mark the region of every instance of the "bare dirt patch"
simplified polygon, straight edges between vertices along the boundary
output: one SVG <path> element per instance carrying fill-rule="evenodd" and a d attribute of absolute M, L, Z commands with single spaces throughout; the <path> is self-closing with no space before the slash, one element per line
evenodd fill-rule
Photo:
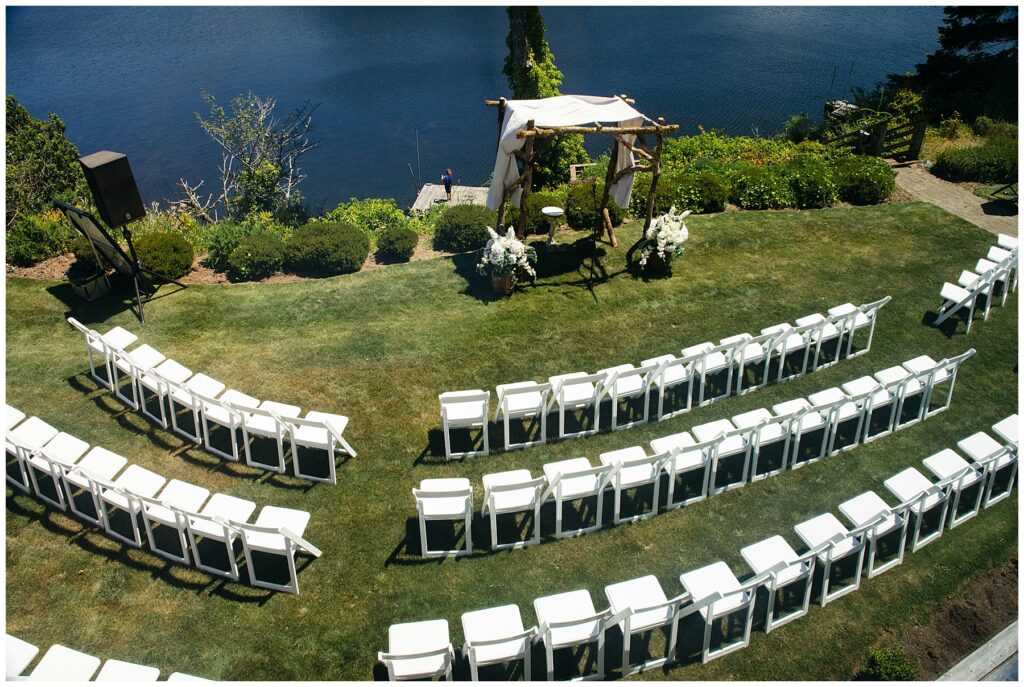
<path fill-rule="evenodd" d="M 29 267 L 8 266 L 8 272 L 17 276 L 35 279 L 62 280 L 67 270 L 75 260 L 73 253 L 68 253 L 49 258 Z"/>
<path fill-rule="evenodd" d="M 949 670 L 964 657 L 987 641 L 1018 617 L 1018 557 L 1015 553 L 1012 558 L 1001 566 L 988 569 L 964 585 L 944 601 L 926 624 L 912 627 L 902 632 L 896 643 L 903 647 L 908 659 L 917 669 L 921 680 L 932 680 Z"/>

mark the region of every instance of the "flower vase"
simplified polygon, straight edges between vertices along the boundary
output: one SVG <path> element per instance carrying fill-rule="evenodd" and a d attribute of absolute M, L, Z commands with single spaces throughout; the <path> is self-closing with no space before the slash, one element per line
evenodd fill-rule
<path fill-rule="evenodd" d="M 511 274 L 497 274 L 492 276 L 491 281 L 494 292 L 499 295 L 507 295 L 511 294 L 514 288 L 513 278 Z"/>
<path fill-rule="evenodd" d="M 672 254 L 668 253 L 663 257 L 655 251 L 648 257 L 646 265 L 647 271 L 656 274 L 664 274 L 670 271 L 671 268 Z"/>

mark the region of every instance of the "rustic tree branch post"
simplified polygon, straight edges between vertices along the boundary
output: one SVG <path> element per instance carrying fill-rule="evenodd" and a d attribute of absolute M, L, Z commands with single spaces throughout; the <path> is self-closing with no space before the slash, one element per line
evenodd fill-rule
<path fill-rule="evenodd" d="M 618 140 L 613 137 L 613 146 L 610 155 L 609 163 L 607 171 L 600 206 L 598 210 L 598 221 L 601 222 L 603 228 L 607 233 L 609 241 L 613 247 L 617 247 L 617 241 L 608 209 L 608 204 L 610 196 L 610 189 L 613 183 L 618 160 L 619 146 Z M 603 233 L 599 228 L 597 234 Z"/>
<path fill-rule="evenodd" d="M 533 169 L 536 162 L 535 157 L 535 137 L 529 137 L 526 142 L 524 148 L 524 168 L 522 179 L 520 202 L 520 210 L 516 225 L 516 234 L 519 239 L 525 238 L 526 233 L 527 205 L 532 183 Z M 526 126 L 526 131 L 536 131 L 535 120 L 530 119 Z"/>
<path fill-rule="evenodd" d="M 651 161 L 652 173 L 652 178 L 645 206 L 645 214 L 644 231 L 650 228 L 652 222 L 655 197 L 658 183 L 660 178 L 660 171 L 661 161 L 664 143 L 664 137 L 662 133 L 656 134 L 657 141 L 655 151 Z M 659 118 L 659 123 L 663 123 L 663 119 Z"/>

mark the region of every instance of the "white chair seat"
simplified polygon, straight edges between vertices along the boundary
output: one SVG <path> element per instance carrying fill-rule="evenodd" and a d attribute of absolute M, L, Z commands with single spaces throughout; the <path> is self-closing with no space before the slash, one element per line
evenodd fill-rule
<path fill-rule="evenodd" d="M 865 525 L 879 516 L 886 516 L 873 530 L 874 536 L 881 536 L 900 526 L 902 522 L 898 514 L 891 512 L 889 507 L 874 491 L 867 491 L 839 505 L 839 509 L 857 528 Z"/>
<path fill-rule="evenodd" d="M 32 416 L 8 432 L 7 437 L 32 449 L 38 449 L 57 436 L 58 430 L 37 417 Z"/>
<path fill-rule="evenodd" d="M 135 464 L 128 466 L 125 470 L 113 483 L 123 490 L 139 496 L 152 497 L 159 491 L 166 481 L 164 477 Z M 124 496 L 109 489 L 104 489 L 101 496 L 106 502 L 125 510 L 131 510 L 129 502 Z"/>
<path fill-rule="evenodd" d="M 662 372 L 656 375 L 652 376 L 652 385 L 656 387 L 671 386 L 686 380 L 689 378 L 690 370 L 688 366 L 680 365 L 667 365 Z M 642 366 L 657 365 L 663 362 L 670 363 L 678 359 L 670 353 L 653 359 L 642 360 Z"/>
<path fill-rule="evenodd" d="M 1014 414 L 998 422 L 992 426 L 993 431 L 1005 441 L 1014 444 L 1018 443 L 1019 420 L 1018 416 L 1015 412 Z"/>
<path fill-rule="evenodd" d="M 912 372 L 919 374 L 927 370 L 934 368 L 938 363 L 928 355 L 922 355 L 902 363 L 902 366 Z M 942 369 L 935 375 L 934 382 L 935 384 L 945 381 L 949 376 L 948 370 Z"/>
<path fill-rule="evenodd" d="M 573 591 L 535 599 L 534 608 L 538 624 L 568 622 L 583 618 L 589 618 L 597 614 L 589 592 L 584 590 Z M 554 647 L 573 645 L 596 640 L 601 632 L 601 623 L 597 620 L 588 620 L 577 624 L 550 628 L 551 642 Z"/>
<path fill-rule="evenodd" d="M 146 513 L 152 518 L 171 526 L 175 526 L 177 521 L 174 512 L 171 508 L 192 512 L 198 512 L 209 496 L 209 490 L 177 479 L 171 479 L 160 493 L 159 500 L 172 508 L 154 505 L 145 506 Z"/>
<path fill-rule="evenodd" d="M 970 292 L 962 287 L 948 282 L 945 282 L 940 290 L 940 297 L 952 302 L 964 302 L 968 305 L 972 305 L 974 298 L 969 298 Z"/>
<path fill-rule="evenodd" d="M 127 459 L 102 447 L 93 447 L 83 458 L 76 463 L 76 467 L 99 479 L 110 481 L 127 463 Z M 70 472 L 66 474 L 68 481 L 81 488 L 88 488 L 88 481 L 75 472 Z"/>
<path fill-rule="evenodd" d="M 101 660 L 94 656 L 68 648 L 59 644 L 50 647 L 30 674 L 29 679 L 33 681 L 70 682 L 83 682 L 91 680 L 100 666 Z"/>
<path fill-rule="evenodd" d="M 52 460 L 65 465 L 73 465 L 84 455 L 89 448 L 89 444 L 65 432 L 60 432 L 42 448 L 42 453 Z"/>
<path fill-rule="evenodd" d="M 833 550 L 832 559 L 838 559 L 858 546 L 856 540 L 849 536 L 849 530 L 831 513 L 825 513 L 795 526 L 794 530 L 809 548 L 813 549 L 823 544 L 838 535 L 844 537 L 831 546 Z M 828 551 L 823 551 L 817 556 L 822 563 L 828 559 Z"/>
<path fill-rule="evenodd" d="M 880 388 L 878 381 L 868 376 L 864 376 L 851 381 L 843 383 L 841 386 L 843 391 L 852 396 L 871 393 L 872 404 L 874 408 L 890 403 L 893 399 L 892 394 Z"/>
<path fill-rule="evenodd" d="M 854 317 L 854 322 L 853 326 L 855 329 L 860 328 L 870 323 L 869 318 L 856 306 L 851 303 L 846 303 L 829 309 L 828 314 L 833 317 L 845 317 L 855 312 L 857 313 Z"/>
<path fill-rule="evenodd" d="M 260 403 L 258 399 L 233 389 L 229 389 L 219 396 L 217 400 L 234 406 L 251 407 L 258 407 Z M 208 404 L 204 406 L 204 413 L 208 419 L 222 425 L 233 426 L 235 422 L 231 414 L 227 409 L 220 405 Z"/>
<path fill-rule="evenodd" d="M 763 408 L 758 409 L 737 415 L 732 418 L 732 423 L 738 428 L 745 429 L 753 427 L 763 420 L 772 420 L 773 417 L 769 411 Z M 778 423 L 771 422 L 761 427 L 758 433 L 761 444 L 773 442 L 783 437 L 785 433 L 783 427 Z"/>
<path fill-rule="evenodd" d="M 6 406 L 6 430 L 10 430 L 26 417 L 24 413 L 14 407 L 5 404 Z"/>
<path fill-rule="evenodd" d="M 981 463 L 996 453 L 1004 450 L 1004 445 L 998 442 L 985 432 L 978 432 L 958 442 L 957 447 L 977 463 Z M 996 469 L 1012 462 L 1013 457 L 1007 454 L 998 459 L 995 464 Z"/>
<path fill-rule="evenodd" d="M 884 484 L 886 488 L 902 502 L 907 502 L 917 498 L 933 487 L 934 483 L 929 480 L 915 468 L 910 467 L 885 480 Z M 922 509 L 927 510 L 941 502 L 943 498 L 941 494 L 931 494 L 925 498 Z M 922 508 L 921 503 L 915 503 L 911 508 L 914 513 L 920 515 Z"/>
<path fill-rule="evenodd" d="M 724 597 L 710 605 L 700 609 L 702 616 L 707 619 L 709 612 L 716 617 L 742 606 L 744 601 L 742 593 L 735 593 L 741 586 L 729 566 L 721 561 L 681 575 L 680 580 L 683 586 L 691 595 L 696 602 L 707 598 L 717 591 Z"/>
<path fill-rule="evenodd" d="M 813 406 L 818 407 L 831 404 L 839 401 L 847 396 L 837 387 L 833 387 L 828 389 L 809 395 L 808 400 Z M 856 417 L 860 414 L 860 410 L 856 404 L 852 402 L 848 402 L 839 406 L 838 415 L 838 420 L 841 422 L 851 418 Z"/>
<path fill-rule="evenodd" d="M 614 614 L 626 609 L 639 609 L 660 604 L 667 604 L 668 600 L 657 578 L 651 575 L 606 586 L 605 591 Z M 655 609 L 633 613 L 630 617 L 630 632 L 663 625 L 672 620 L 674 609 L 666 605 Z M 625 622 L 620 622 L 620 628 L 625 628 Z"/>
<path fill-rule="evenodd" d="M 803 348 L 807 343 L 803 336 L 795 332 L 789 334 L 775 344 L 773 351 L 780 352 L 784 346 L 787 351 L 792 351 Z M 792 328 L 785 324 L 781 324 L 761 330 L 761 334 L 775 334 Z"/>
<path fill-rule="evenodd" d="M 803 572 L 803 566 L 799 564 L 791 564 L 799 559 L 799 555 L 795 552 L 786 540 L 778 535 L 776 535 L 741 549 L 741 555 L 756 575 L 763 573 L 780 563 L 786 563 L 791 565 L 779 572 L 776 579 L 779 585 L 784 585 L 800 577 Z"/>
<path fill-rule="evenodd" d="M 294 433 L 294 438 L 297 443 L 306 447 L 327 449 L 333 443 L 333 439 L 326 427 L 321 427 L 305 425 L 299 425 Z M 329 422 L 339 434 L 344 432 L 349 420 L 346 416 L 315 411 L 308 411 L 304 419 L 319 422 Z"/>
<path fill-rule="evenodd" d="M 811 408 L 807 400 L 800 398 L 774 405 L 772 408 L 773 413 L 777 416 L 785 415 L 806 408 Z M 806 433 L 824 427 L 827 423 L 824 417 L 816 411 L 811 410 L 802 417 L 802 433 Z M 792 425 L 793 431 L 797 431 L 797 424 Z"/>
<path fill-rule="evenodd" d="M 825 340 L 829 340 L 838 336 L 839 332 L 837 328 L 832 323 L 828 322 L 820 329 L 813 332 L 811 339 L 816 342 L 819 338 Z M 795 323 L 798 327 L 825 322 L 826 318 L 819 313 L 818 313 L 796 319 Z"/>
<path fill-rule="evenodd" d="M 652 483 L 658 475 L 659 469 L 657 464 L 652 462 L 642 464 L 623 467 L 619 469 L 617 480 L 622 488 Z M 648 457 L 642 447 L 636 446 L 600 454 L 600 460 L 603 465 L 611 466 Z"/>
<path fill-rule="evenodd" d="M 588 470 L 593 467 L 586 458 L 577 458 L 545 464 L 543 470 L 549 484 L 554 483 L 559 474 L 567 475 L 560 482 L 563 496 L 570 499 L 588 495 L 594 494 L 601 482 L 599 476 L 591 474 L 572 477 L 571 473 Z"/>
<path fill-rule="evenodd" d="M 509 384 L 499 385 L 496 388 L 500 404 L 504 398 L 508 414 L 515 415 L 539 412 L 543 409 L 544 401 L 544 395 L 539 391 L 530 391 L 505 395 L 505 391 L 513 391 L 519 388 L 532 387 L 536 385 L 533 381 Z"/>
<path fill-rule="evenodd" d="M 465 613 L 461 616 L 466 642 L 488 642 L 525 632 L 518 605 L 507 605 L 499 607 Z M 528 647 L 528 638 L 518 639 L 475 647 L 476 660 L 478 664 L 487 664 L 515 658 L 524 654 Z"/>
<path fill-rule="evenodd" d="M 446 401 L 444 404 L 449 422 L 482 421 L 486 421 L 486 403 L 483 401 L 474 401 L 456 402 Z"/>
<path fill-rule="evenodd" d="M 215 397 L 227 388 L 225 384 L 202 373 L 195 375 L 184 384 L 189 390 L 207 397 Z"/>
<path fill-rule="evenodd" d="M 562 397 L 566 404 L 570 404 L 586 402 L 592 400 L 595 394 L 595 387 L 591 382 L 577 384 L 565 383 L 562 388 Z"/>
<path fill-rule="evenodd" d="M 964 288 L 969 289 L 973 287 L 978 282 L 981 277 L 979 274 L 966 270 L 962 270 L 962 271 L 958 278 L 957 283 Z"/>
<path fill-rule="evenodd" d="M 127 361 L 121 358 L 116 359 L 116 364 L 119 369 L 126 373 L 130 372 L 129 360 L 132 365 L 141 370 L 147 371 L 163 362 L 166 358 L 166 356 L 148 344 L 144 344 L 126 353 Z"/>
<path fill-rule="evenodd" d="M 911 375 L 906 369 L 901 366 L 894 366 L 877 372 L 874 376 L 880 383 L 888 385 L 898 383 Z M 914 394 L 920 391 L 924 388 L 923 384 L 914 378 L 906 384 L 906 395 Z"/>
<path fill-rule="evenodd" d="M 265 506 L 261 511 L 254 525 L 261 527 L 269 527 L 286 528 L 296 535 L 302 536 L 311 515 L 307 512 L 293 509 Z M 243 530 L 244 536 L 248 545 L 259 548 L 279 550 L 283 552 L 287 550 L 287 543 L 283 535 L 278 534 Z"/>
<path fill-rule="evenodd" d="M 441 673 L 445 667 L 446 650 L 449 644 L 449 633 L 447 621 L 442 619 L 392 625 L 389 629 L 389 649 L 387 653 L 413 655 L 437 650 L 437 655 L 410 659 L 396 659 L 392 661 L 392 669 L 397 679 Z"/>
<path fill-rule="evenodd" d="M 925 467 L 940 480 L 948 479 L 966 470 L 970 470 L 968 474 L 964 477 L 962 483 L 959 479 L 954 484 L 954 489 L 964 488 L 974 485 L 982 478 L 982 473 L 976 469 L 972 469 L 969 463 L 949 448 L 943 450 L 923 460 Z"/>
<path fill-rule="evenodd" d="M 94 681 L 101 682 L 107 681 L 116 682 L 154 682 L 158 680 L 160 672 L 158 668 L 112 659 L 107 659 Z"/>
<path fill-rule="evenodd" d="M 7 634 L 5 648 L 5 676 L 7 681 L 13 681 L 19 677 L 39 652 L 38 647 L 11 635 Z"/>
<path fill-rule="evenodd" d="M 535 487 L 526 487 L 521 489 L 512 489 L 493 492 L 494 509 L 500 511 L 524 510 L 533 506 L 537 495 Z M 531 481 L 532 476 L 529 470 L 522 469 L 483 475 L 482 482 L 486 495 L 491 488 Z"/>
<path fill-rule="evenodd" d="M 763 359 L 764 355 L 764 349 L 762 345 L 756 342 L 746 343 L 741 352 L 737 351 L 733 361 L 737 363 L 742 355 L 745 364 L 759 361 Z M 753 338 L 748 334 L 742 334 L 734 336 L 728 337 L 721 339 L 720 344 L 736 344 L 747 338 Z"/>
<path fill-rule="evenodd" d="M 736 428 L 729 420 L 723 419 L 714 421 L 695 426 L 691 430 L 698 443 L 712 440 L 721 433 L 730 431 Z M 740 448 L 743 443 L 741 438 L 737 436 L 733 436 L 724 440 L 719 446 L 719 452 L 723 454 L 734 452 L 737 448 L 737 442 Z"/>
<path fill-rule="evenodd" d="M 689 432 L 683 432 L 654 439 L 650 443 L 653 453 L 658 454 L 667 453 L 677 448 L 684 448 L 689 446 L 693 446 L 696 442 Z"/>
<path fill-rule="evenodd" d="M 104 341 L 110 348 L 120 351 L 137 342 L 138 336 L 126 330 L 119 326 L 113 328 L 101 336 Z"/>

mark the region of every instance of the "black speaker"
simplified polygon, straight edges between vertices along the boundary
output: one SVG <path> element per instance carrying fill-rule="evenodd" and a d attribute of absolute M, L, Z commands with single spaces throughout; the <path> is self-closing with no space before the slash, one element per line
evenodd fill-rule
<path fill-rule="evenodd" d="M 115 228 L 144 217 L 146 213 L 126 155 L 109 151 L 100 151 L 78 159 L 81 165 L 101 218 L 108 226 Z"/>

